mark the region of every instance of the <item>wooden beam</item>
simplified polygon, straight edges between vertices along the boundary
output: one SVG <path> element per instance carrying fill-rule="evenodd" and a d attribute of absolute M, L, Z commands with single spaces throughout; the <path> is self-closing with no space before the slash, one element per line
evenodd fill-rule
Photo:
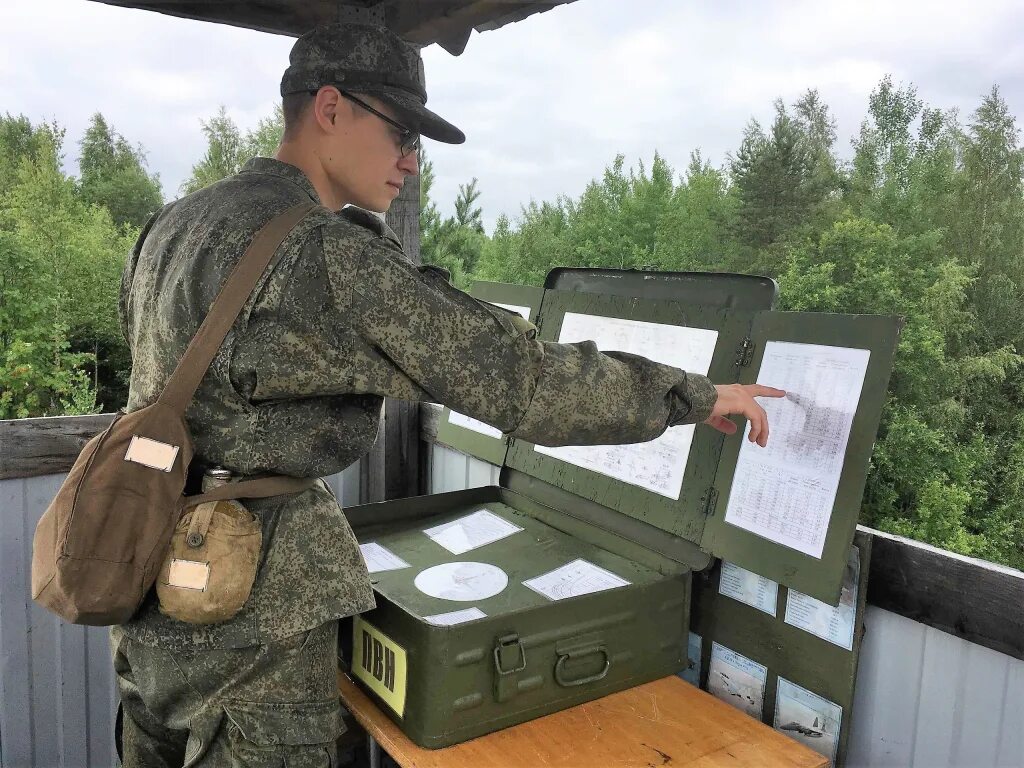
<path fill-rule="evenodd" d="M 872 530 L 874 536 L 872 564 L 868 595 L 869 603 L 964 639 L 1019 659 L 1024 659 L 1024 573 L 976 559 L 956 555 L 919 542 Z"/>
<path fill-rule="evenodd" d="M 87 441 L 105 429 L 113 420 L 115 414 L 102 415 L 0 420 L 0 479 L 22 478 L 68 472 Z"/>

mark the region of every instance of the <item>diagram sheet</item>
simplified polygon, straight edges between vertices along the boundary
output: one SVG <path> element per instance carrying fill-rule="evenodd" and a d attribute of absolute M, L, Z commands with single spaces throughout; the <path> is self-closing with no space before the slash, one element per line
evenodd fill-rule
<path fill-rule="evenodd" d="M 458 412 L 451 410 L 448 415 L 449 423 L 467 429 L 483 434 L 496 439 L 502 439 L 503 435 L 501 431 L 496 428 Z M 529 319 L 530 307 L 519 306 L 497 302 L 490 302 L 495 305 L 519 315 L 525 319 Z"/>
<path fill-rule="evenodd" d="M 601 351 L 619 351 L 640 355 L 660 363 L 674 366 L 690 372 L 708 375 L 718 336 L 718 331 L 574 313 L 565 313 L 559 337 L 559 343 L 574 343 L 593 340 Z M 645 489 L 674 500 L 679 497 L 695 428 L 693 424 L 669 428 L 661 437 L 646 443 L 624 445 L 551 447 L 534 446 L 538 452 Z"/>
<path fill-rule="evenodd" d="M 402 569 L 410 565 L 382 545 L 375 543 L 360 544 L 360 549 L 366 563 L 369 574 Z"/>
<path fill-rule="evenodd" d="M 821 558 L 841 474 L 852 422 L 858 405 L 870 355 L 868 350 L 783 342 L 767 342 L 757 382 L 786 390 L 786 398 L 763 398 L 759 401 L 769 416 L 770 436 L 766 449 L 744 440 L 739 455 L 725 516 L 725 522 L 811 556 Z"/>
<path fill-rule="evenodd" d="M 498 594 L 506 588 L 508 581 L 507 574 L 501 569 L 491 564 L 474 562 L 453 562 L 430 567 L 418 574 L 413 582 L 416 588 L 429 596 L 454 601 L 472 601 L 483 600 Z"/>
<path fill-rule="evenodd" d="M 548 573 L 523 582 L 525 586 L 553 601 L 569 598 L 629 585 L 630 582 L 594 564 L 582 559 L 578 559 Z"/>
<path fill-rule="evenodd" d="M 441 626 L 452 626 L 486 617 L 486 613 L 475 607 L 466 609 L 439 614 L 424 617 L 424 620 L 434 625 Z"/>
<path fill-rule="evenodd" d="M 524 529 L 503 519 L 489 510 L 484 509 L 462 518 L 424 530 L 426 535 L 453 554 L 461 554 L 509 536 Z"/>

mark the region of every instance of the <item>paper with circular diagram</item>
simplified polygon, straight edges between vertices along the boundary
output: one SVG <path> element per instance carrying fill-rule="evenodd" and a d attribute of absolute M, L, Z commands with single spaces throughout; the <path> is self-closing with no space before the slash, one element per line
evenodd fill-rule
<path fill-rule="evenodd" d="M 617 351 L 640 355 L 657 362 L 704 375 L 708 374 L 718 337 L 718 331 L 568 312 L 564 316 L 559 336 L 559 343 L 574 343 L 592 340 L 602 352 Z M 695 428 L 693 424 L 668 428 L 661 437 L 644 443 L 619 445 L 554 447 L 534 446 L 537 452 L 645 489 L 674 500 L 679 498 Z"/>
<path fill-rule="evenodd" d="M 842 719 L 842 707 L 779 676 L 777 689 L 774 728 L 835 762 Z"/>
<path fill-rule="evenodd" d="M 487 599 L 502 592 L 508 584 L 507 574 L 501 569 L 493 565 L 475 562 L 453 562 L 430 567 L 417 575 L 414 582 L 416 588 L 429 596 L 447 600 L 468 602 Z"/>
<path fill-rule="evenodd" d="M 499 440 L 503 438 L 502 432 L 498 429 L 478 420 L 450 409 L 448 416 L 448 423 L 480 433 Z M 488 302 L 514 313 L 528 320 L 531 312 L 530 307 L 520 306 L 497 302 Z"/>
<path fill-rule="evenodd" d="M 582 559 L 578 559 L 559 568 L 537 577 L 523 582 L 525 586 L 551 600 L 556 601 L 629 585 L 630 582 L 602 568 Z"/>

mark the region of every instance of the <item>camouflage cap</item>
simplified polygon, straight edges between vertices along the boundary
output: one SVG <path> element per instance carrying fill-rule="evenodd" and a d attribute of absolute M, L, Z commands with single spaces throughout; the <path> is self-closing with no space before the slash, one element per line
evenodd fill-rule
<path fill-rule="evenodd" d="M 332 85 L 341 90 L 372 95 L 389 105 L 394 110 L 396 119 L 408 128 L 435 140 L 447 143 L 461 143 L 466 139 L 462 131 L 425 107 L 427 99 L 423 63 L 418 48 L 406 42 L 385 27 L 362 23 L 343 22 L 319 26 L 299 37 L 290 53 L 290 65 L 284 73 L 281 84 L 281 95 L 316 90 L 325 85 Z"/>

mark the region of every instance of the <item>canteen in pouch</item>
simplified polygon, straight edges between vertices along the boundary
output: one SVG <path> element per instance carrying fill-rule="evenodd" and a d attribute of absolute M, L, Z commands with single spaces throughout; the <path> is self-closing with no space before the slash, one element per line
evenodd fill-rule
<path fill-rule="evenodd" d="M 261 523 L 249 510 L 236 500 L 221 500 L 199 504 L 183 514 L 174 531 L 170 548 L 164 560 L 156 585 L 160 612 L 177 620 L 197 624 L 210 624 L 226 621 L 236 614 L 248 598 L 254 583 L 260 555 L 262 539 Z"/>

